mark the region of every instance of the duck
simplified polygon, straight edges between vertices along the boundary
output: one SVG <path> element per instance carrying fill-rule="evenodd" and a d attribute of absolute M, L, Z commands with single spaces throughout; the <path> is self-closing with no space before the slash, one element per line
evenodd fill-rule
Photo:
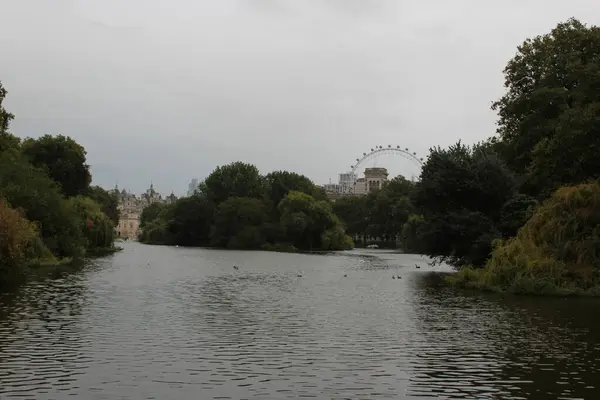
<path fill-rule="evenodd" d="M 235 265 L 232 267 L 236 270 L 237 270 L 240 268 L 236 265 Z"/>

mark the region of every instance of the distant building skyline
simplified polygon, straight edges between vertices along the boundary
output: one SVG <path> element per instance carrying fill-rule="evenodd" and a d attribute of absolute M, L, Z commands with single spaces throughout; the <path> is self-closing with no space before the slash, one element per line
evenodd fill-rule
<path fill-rule="evenodd" d="M 199 184 L 199 180 L 197 178 L 193 178 L 188 185 L 187 196 L 192 196 L 195 192 Z"/>

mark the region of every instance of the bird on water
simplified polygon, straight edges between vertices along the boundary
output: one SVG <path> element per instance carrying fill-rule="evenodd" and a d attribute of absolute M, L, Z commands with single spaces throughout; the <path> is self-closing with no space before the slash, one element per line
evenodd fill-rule
<path fill-rule="evenodd" d="M 235 265 L 232 267 L 236 270 L 237 270 L 240 268 L 236 265 Z"/>

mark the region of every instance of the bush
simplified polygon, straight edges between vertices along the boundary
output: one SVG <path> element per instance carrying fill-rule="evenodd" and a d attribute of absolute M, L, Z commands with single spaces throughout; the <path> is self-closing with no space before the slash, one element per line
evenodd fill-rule
<path fill-rule="evenodd" d="M 0 199 L 0 276 L 9 275 L 18 272 L 18 269 L 26 264 L 28 253 L 28 249 L 35 243 L 38 233 L 35 225 L 23 217 L 20 212 L 10 207 L 4 199 Z"/>
<path fill-rule="evenodd" d="M 600 286 L 600 184 L 592 183 L 558 189 L 551 198 L 544 202 L 522 228 L 518 232 L 516 237 L 505 241 L 496 242 L 492 255 L 485 268 L 477 272 L 469 268 L 463 270 L 454 277 L 450 278 L 450 282 L 467 287 L 476 287 L 517 293 L 556 294 L 588 294 L 597 293 Z"/>
<path fill-rule="evenodd" d="M 345 233 L 344 229 L 339 225 L 338 225 L 323 232 L 321 236 L 321 250 L 349 250 L 354 248 L 354 244 L 351 238 L 347 235 Z"/>
<path fill-rule="evenodd" d="M 294 253 L 298 251 L 298 249 L 294 246 L 290 244 L 280 243 L 273 244 L 269 243 L 266 243 L 261 246 L 261 250 L 270 251 L 281 252 Z"/>

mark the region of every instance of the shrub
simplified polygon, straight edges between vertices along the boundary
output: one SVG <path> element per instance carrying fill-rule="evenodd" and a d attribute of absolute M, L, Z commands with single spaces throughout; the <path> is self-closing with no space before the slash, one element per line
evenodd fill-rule
<path fill-rule="evenodd" d="M 27 260 L 28 253 L 28 249 L 35 243 L 38 233 L 35 225 L 23 217 L 20 212 L 10 207 L 4 199 L 0 199 L 0 276 L 11 275 L 19 270 L 19 268 L 24 266 Z"/>
<path fill-rule="evenodd" d="M 570 187 L 564 187 L 559 189 L 539 207 L 527 222 L 518 232 L 516 237 L 505 241 L 498 241 L 485 268 L 474 274 L 470 268 L 464 269 L 449 281 L 460 285 L 471 287 L 475 286 L 518 293 L 558 294 L 577 293 L 595 293 L 600 285 L 600 183 L 591 183 Z"/>

